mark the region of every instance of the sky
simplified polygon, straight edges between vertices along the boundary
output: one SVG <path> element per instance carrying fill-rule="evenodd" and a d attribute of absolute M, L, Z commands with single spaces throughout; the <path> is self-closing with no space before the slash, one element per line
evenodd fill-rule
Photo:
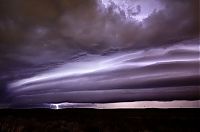
<path fill-rule="evenodd" d="M 32 0 L 0 0 L 0 105 L 1 108 L 7 107 L 12 108 L 25 107 L 36 108 L 34 107 L 64 108 L 70 104 L 69 107 L 77 107 L 81 106 L 85 107 L 102 108 L 120 108 L 124 106 L 125 108 L 150 107 L 163 108 L 170 107 L 199 107 L 200 93 L 200 73 L 199 69 L 200 61 L 199 32 L 200 26 L 199 17 L 199 0 L 90 0 L 42 0 L 38 1 Z"/>

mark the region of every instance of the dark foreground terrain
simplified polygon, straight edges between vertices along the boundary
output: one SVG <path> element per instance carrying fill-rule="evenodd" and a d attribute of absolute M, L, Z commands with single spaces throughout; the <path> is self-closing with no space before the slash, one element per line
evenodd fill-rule
<path fill-rule="evenodd" d="M 104 132 L 164 132 L 162 131 L 168 132 L 172 131 L 177 132 L 200 132 L 200 114 L 199 109 L 144 109 L 140 109 L 110 110 L 106 110 L 84 109 L 76 109 L 54 110 L 43 109 L 23 110 L 10 110 L 3 109 L 5 110 L 0 110 L 0 132 L 35 132 L 39 131 L 46 132 Z"/>

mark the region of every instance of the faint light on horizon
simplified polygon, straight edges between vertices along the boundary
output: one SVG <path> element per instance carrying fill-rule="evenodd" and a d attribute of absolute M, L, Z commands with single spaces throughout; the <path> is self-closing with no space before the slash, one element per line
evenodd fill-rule
<path fill-rule="evenodd" d="M 50 104 L 50 109 L 55 109 L 56 110 L 61 109 L 60 106 L 60 104 Z"/>
<path fill-rule="evenodd" d="M 124 102 L 106 103 L 69 103 L 67 102 L 54 104 L 50 104 L 50 109 L 59 110 L 57 109 L 75 108 L 85 108 L 102 109 L 125 109 L 129 108 L 130 109 L 135 108 L 133 109 L 150 108 L 163 108 L 161 109 L 170 108 L 199 108 L 200 106 L 200 100 L 191 101 L 185 100 L 175 100 L 173 101 L 144 101 L 128 102 Z"/>

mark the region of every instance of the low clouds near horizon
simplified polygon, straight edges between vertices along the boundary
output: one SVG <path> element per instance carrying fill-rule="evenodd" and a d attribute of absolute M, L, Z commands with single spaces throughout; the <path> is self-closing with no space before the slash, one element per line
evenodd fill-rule
<path fill-rule="evenodd" d="M 0 0 L 0 82 L 0 96 L 2 96 L 0 102 L 12 101 L 12 97 L 15 93 L 17 98 L 27 92 L 25 91 L 18 92 L 14 90 L 12 92 L 8 87 L 14 82 L 37 76 L 43 74 L 48 75 L 54 69 L 64 67 L 68 69 L 65 65 L 76 63 L 81 60 L 85 65 L 91 58 L 96 59 L 114 57 L 131 53 L 135 53 L 139 51 L 145 51 L 136 61 L 133 54 L 124 60 L 120 60 L 123 66 L 129 64 L 128 60 L 132 61 L 151 62 L 159 62 L 156 68 L 161 70 L 157 73 L 163 75 L 168 71 L 170 66 L 172 71 L 168 72 L 170 77 L 176 75 L 174 72 L 180 67 L 182 73 L 177 75 L 177 79 L 171 80 L 173 86 L 187 87 L 196 86 L 192 89 L 199 90 L 195 88 L 198 84 L 196 80 L 199 78 L 199 27 L 199 0 L 149 0 L 148 2 L 145 0 L 56 0 L 19 0 L 15 1 L 11 0 Z M 142 65 L 138 75 L 142 74 L 149 75 L 157 69 L 149 67 L 144 70 Z M 121 76 L 132 77 L 134 73 L 125 72 L 124 70 L 116 73 L 120 78 Z M 188 79 L 183 77 L 184 72 L 190 73 L 189 80 L 184 83 L 178 81 Z M 42 85 L 42 89 L 45 85 L 39 82 L 33 83 L 33 93 L 38 91 L 34 91 L 35 86 Z M 122 84 L 127 83 L 127 87 L 133 84 L 124 79 L 121 79 Z M 163 80 L 162 87 L 168 86 L 168 78 Z M 148 87 L 149 84 L 144 83 L 144 86 L 138 82 L 135 86 Z M 113 73 L 105 71 L 105 76 L 112 77 Z M 159 61 L 169 63 L 169 67 L 166 65 L 161 65 Z M 169 48 L 174 49 L 168 54 L 164 54 Z M 151 86 L 160 86 L 161 84 L 151 83 Z M 103 85 L 108 89 L 107 81 Z M 177 59 L 184 62 L 177 62 Z M 150 54 L 155 54 L 154 58 Z M 80 68 L 83 69 L 82 62 Z M 32 91 L 29 88 L 28 92 Z M 161 55 L 162 51 L 164 55 Z"/>

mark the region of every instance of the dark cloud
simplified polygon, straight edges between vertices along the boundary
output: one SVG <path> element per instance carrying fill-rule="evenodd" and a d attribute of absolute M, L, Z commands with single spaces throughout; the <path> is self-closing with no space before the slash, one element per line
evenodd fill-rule
<path fill-rule="evenodd" d="M 178 0 L 172 1 L 164 1 L 160 0 L 164 3 L 166 9 L 153 14 L 148 18 L 147 18 L 146 22 L 147 26 L 146 35 L 145 34 L 142 36 L 146 36 L 147 39 L 145 40 L 148 44 L 152 42 L 161 44 L 164 43 L 168 43 L 178 41 L 185 39 L 189 39 L 196 36 L 196 38 L 199 34 L 199 19 L 198 15 L 199 9 L 199 1 L 197 0 L 188 1 L 184 0 L 182 1 Z"/>
<path fill-rule="evenodd" d="M 186 59 L 198 59 L 199 51 L 183 49 L 177 51 L 174 49 L 167 54 L 156 56 L 151 56 L 151 50 L 155 48 L 159 50 L 153 52 L 161 52 L 172 45 L 176 45 L 176 42 L 184 42 L 190 40 L 187 44 L 187 48 L 192 47 L 198 43 L 199 39 L 199 0 L 157 0 L 162 7 L 160 10 L 157 9 L 141 22 L 133 19 L 129 20 L 125 11 L 118 7 L 114 1 L 108 8 L 103 7 L 99 0 L 42 0 L 38 1 L 34 0 L 0 0 L 0 79 L 1 83 L 0 94 L 7 96 L 7 85 L 16 80 L 20 80 L 24 78 L 29 78 L 39 74 L 44 71 L 58 67 L 63 64 L 70 64 L 85 58 L 92 58 L 97 59 L 100 57 L 108 57 L 114 53 L 123 54 L 126 52 L 147 51 L 148 56 L 143 56 L 133 60 L 136 62 L 147 61 L 155 61 L 182 58 Z M 185 63 L 170 62 L 170 64 L 155 65 L 151 67 L 132 70 L 139 74 L 149 74 L 153 71 L 157 70 L 164 73 L 169 71 L 166 69 L 182 67 L 182 71 L 197 70 L 199 65 L 195 62 Z M 189 80 L 179 84 L 179 79 L 175 78 L 160 80 L 163 84 L 162 86 L 168 86 L 168 81 L 179 87 L 189 85 L 196 84 L 196 75 L 191 75 L 191 77 L 179 77 L 184 80 Z M 133 10 L 128 8 L 128 13 L 133 16 L 140 15 L 145 8 L 141 5 L 134 5 Z M 155 80 L 148 81 L 143 84 L 134 84 L 135 87 L 143 87 L 153 86 L 158 87 L 156 80 L 160 78 L 155 78 Z M 116 73 L 110 73 L 105 77 L 110 78 L 117 76 L 124 75 L 125 78 L 130 75 L 128 71 L 121 71 Z M 133 84 L 128 85 L 125 87 L 133 86 Z M 148 8 L 152 8 L 151 4 Z M 125 60 L 121 62 L 127 63 Z M 30 92 L 36 92 L 34 90 Z"/>
<path fill-rule="evenodd" d="M 155 48 L 147 50 L 141 50 L 132 52 L 109 55 L 110 56 L 88 55 L 73 62 L 69 62 L 56 68 L 29 78 L 19 80 L 10 84 L 8 89 L 18 102 L 16 103 L 32 103 L 55 102 L 53 103 L 62 102 L 66 102 L 93 103 L 130 101 L 147 100 L 161 100 L 188 99 L 192 100 L 199 99 L 199 78 L 200 78 L 198 69 L 199 65 L 198 57 L 199 53 L 197 40 L 187 42 L 183 42 L 164 48 Z M 190 42 L 190 46 L 186 44 Z"/>
<path fill-rule="evenodd" d="M 30 0 L 29 1 L 23 0 L 15 1 L 5 0 L 1 0 L 1 15 L 0 19 L 1 45 L 1 49 L 2 53 L 6 52 L 15 52 L 14 56 L 20 55 L 25 56 L 28 60 L 36 58 L 35 62 L 40 62 L 38 59 L 42 62 L 49 60 L 47 56 L 53 57 L 52 60 L 65 58 L 77 52 L 84 51 L 97 54 L 112 49 L 130 49 L 150 47 L 169 43 L 191 38 L 196 36 L 197 37 L 199 33 L 199 28 L 198 13 L 199 5 L 198 0 L 193 0 L 189 1 L 185 0 L 167 1 L 161 1 L 165 8 L 162 10 L 156 11 L 141 24 L 137 22 L 126 22 L 122 9 L 120 15 L 118 15 L 113 12 L 114 8 L 110 7 L 107 11 L 102 11 L 99 6 L 98 2 L 90 0 L 81 1 L 79 0 L 61 0 L 57 1 L 47 0 L 38 1 Z M 137 10 L 135 13 L 139 14 L 142 9 L 140 5 L 135 6 Z"/>

